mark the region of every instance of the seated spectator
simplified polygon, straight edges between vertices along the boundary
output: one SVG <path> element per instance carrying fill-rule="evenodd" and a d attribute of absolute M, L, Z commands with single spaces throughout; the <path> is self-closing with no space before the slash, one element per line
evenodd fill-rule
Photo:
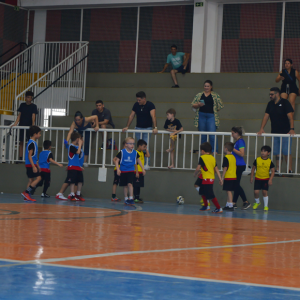
<path fill-rule="evenodd" d="M 97 115 L 98 119 L 99 128 L 115 128 L 115 126 L 112 119 L 110 110 L 104 107 L 104 104 L 102 100 L 97 100 L 96 103 L 96 110 L 95 108 L 92 112 L 92 115 Z"/>
<path fill-rule="evenodd" d="M 162 73 L 166 70 L 170 63 L 171 63 L 173 68 L 170 72 L 175 85 L 171 87 L 174 88 L 179 88 L 179 86 L 176 77 L 176 73 L 180 72 L 183 74 L 187 73 L 188 68 L 188 64 L 190 56 L 190 54 L 188 53 L 181 52 L 177 52 L 177 46 L 172 44 L 171 48 L 171 52 L 167 57 L 167 61 L 163 69 L 160 73 Z"/>

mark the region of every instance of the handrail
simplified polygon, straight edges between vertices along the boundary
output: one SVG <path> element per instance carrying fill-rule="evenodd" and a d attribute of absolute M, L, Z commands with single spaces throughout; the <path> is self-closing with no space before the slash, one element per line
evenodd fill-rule
<path fill-rule="evenodd" d="M 72 53 L 62 61 L 58 64 L 56 65 L 41 77 L 36 81 L 24 90 L 24 91 L 17 95 L 15 100 L 16 100 L 28 90 L 29 90 L 34 86 L 41 81 L 46 77 L 52 72 L 59 67 L 73 56 L 81 50 L 90 43 L 88 42 L 81 42 L 85 44 Z"/>
<path fill-rule="evenodd" d="M 22 51 L 20 46 L 20 51 L 15 55 L 14 55 L 1 64 L 0 66 L 4 65 L 5 63 L 14 58 L 15 58 L 15 56 L 19 54 L 25 50 L 25 49 L 29 47 L 28 46 L 25 42 L 21 42 L 12 47 L 8 50 L 0 55 L 0 59 L 2 57 L 11 51 L 18 46 L 24 45 L 27 47 L 24 49 Z"/>

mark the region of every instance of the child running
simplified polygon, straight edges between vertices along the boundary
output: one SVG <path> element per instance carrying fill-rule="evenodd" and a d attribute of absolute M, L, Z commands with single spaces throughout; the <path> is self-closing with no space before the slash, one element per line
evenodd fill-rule
<path fill-rule="evenodd" d="M 39 182 L 41 181 L 40 168 L 38 164 L 38 147 L 36 141 L 40 138 L 41 134 L 41 129 L 37 126 L 31 126 L 29 130 L 29 132 L 30 138 L 26 147 L 25 156 L 25 164 L 27 176 L 29 179 L 27 187 L 27 189 L 23 192 L 21 194 L 24 198 L 24 200 L 33 201 L 37 201 L 31 197 L 31 194 L 33 194 Z"/>
<path fill-rule="evenodd" d="M 124 187 L 125 204 L 130 205 L 134 205 L 133 194 L 133 185 L 135 174 L 135 164 L 139 164 L 142 170 L 144 177 L 146 173 L 143 165 L 139 158 L 139 155 L 135 149 L 134 151 L 135 140 L 131 137 L 127 137 L 125 140 L 125 148 L 120 151 L 115 158 L 114 162 L 117 170 L 117 175 L 120 176 L 120 183 L 119 185 Z M 128 191 L 129 193 L 129 200 L 128 197 Z"/>
<path fill-rule="evenodd" d="M 235 189 L 237 178 L 236 172 L 237 168 L 236 163 L 236 159 L 232 152 L 234 148 L 234 144 L 230 142 L 226 142 L 224 146 L 225 158 L 224 156 L 223 162 L 223 166 L 222 164 L 223 170 L 222 178 L 223 184 L 223 190 L 227 192 L 227 201 L 226 205 L 223 209 L 223 210 L 230 211 L 234 211 L 233 202 L 233 195 L 232 193 Z"/>
<path fill-rule="evenodd" d="M 44 186 L 43 191 L 41 195 L 42 198 L 47 198 L 51 197 L 47 194 L 47 191 L 50 186 L 51 175 L 50 170 L 50 163 L 52 163 L 58 165 L 59 167 L 63 167 L 63 165 L 55 161 L 54 161 L 52 152 L 51 151 L 51 141 L 46 139 L 43 143 L 43 145 L 44 151 L 41 152 L 39 156 L 39 164 L 41 172 L 40 174 L 41 176 L 41 180 L 38 185 L 39 186 L 43 186 L 44 183 Z"/>
<path fill-rule="evenodd" d="M 140 188 L 143 187 L 144 187 L 144 177 L 142 168 L 138 165 L 137 164 L 136 172 L 136 176 L 134 179 L 133 188 L 134 186 L 134 194 L 135 198 L 134 202 L 139 204 L 143 204 L 143 200 L 141 199 L 140 198 Z M 140 139 L 137 143 L 137 153 L 139 154 L 139 158 L 142 163 L 142 164 L 144 167 L 145 157 L 150 157 L 150 154 L 147 148 L 147 144 L 144 140 Z M 144 153 L 145 151 L 145 155 Z"/>
<path fill-rule="evenodd" d="M 214 194 L 213 189 L 213 185 L 215 177 L 216 172 L 218 177 L 221 185 L 223 184 L 221 176 L 217 166 L 215 158 L 211 155 L 212 147 L 209 142 L 204 142 L 206 143 L 201 144 L 200 149 L 201 154 L 198 165 L 195 171 L 194 176 L 198 175 L 200 169 L 203 177 L 202 182 L 199 193 L 202 197 L 204 204 L 200 210 L 201 211 L 205 211 L 210 210 L 207 200 L 210 199 L 217 208 L 211 212 L 216 213 L 222 213 L 223 211 L 219 204 L 217 199 Z"/>
<path fill-rule="evenodd" d="M 244 160 L 244 158 L 246 146 L 245 142 L 243 138 L 243 129 L 242 127 L 238 127 L 234 126 L 236 127 L 232 127 L 231 132 L 233 139 L 235 140 L 234 147 L 232 154 L 234 155 L 236 159 L 237 169 L 237 181 L 234 192 L 233 201 L 233 206 L 235 210 L 237 208 L 237 204 L 236 204 L 239 197 L 240 196 L 243 202 L 243 208 L 241 208 L 245 210 L 248 209 L 251 205 L 247 200 L 247 198 L 243 189 L 240 184 L 242 175 L 243 173 L 246 169 L 246 164 Z"/>
<path fill-rule="evenodd" d="M 166 119 L 164 127 L 167 131 L 170 131 L 170 148 L 165 152 L 171 153 L 171 165 L 167 168 L 172 169 L 175 167 L 174 162 L 175 142 L 177 139 L 177 134 L 184 130 L 183 129 L 183 128 L 180 121 L 179 120 L 175 118 L 176 113 L 175 109 L 170 108 L 166 113 L 167 117 L 167 121 Z M 179 134 L 179 138 L 181 137 Z"/>
<path fill-rule="evenodd" d="M 250 183 L 253 183 L 253 178 L 255 170 L 256 169 L 254 188 L 255 204 L 253 204 L 253 208 L 255 211 L 260 204 L 259 193 L 261 189 L 262 191 L 264 203 L 264 211 L 269 211 L 268 204 L 268 191 L 269 185 L 272 185 L 272 181 L 275 174 L 275 166 L 269 157 L 271 151 L 271 147 L 265 145 L 261 149 L 261 157 L 256 158 L 253 164 L 250 179 Z M 270 174 L 270 169 L 271 171 L 271 177 Z"/>

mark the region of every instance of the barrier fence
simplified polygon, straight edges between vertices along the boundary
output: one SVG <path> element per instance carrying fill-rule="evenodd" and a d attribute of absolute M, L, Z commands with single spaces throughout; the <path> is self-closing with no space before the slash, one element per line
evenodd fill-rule
<path fill-rule="evenodd" d="M 140 138 L 142 134 L 146 134 L 148 141 L 148 148 L 151 156 L 149 166 L 150 168 L 159 169 L 167 169 L 170 164 L 171 154 L 165 151 L 170 148 L 170 132 L 161 130 L 155 135 L 149 130 L 129 130 L 123 133 L 121 129 L 101 129 L 96 132 L 92 129 L 87 129 L 83 134 L 83 149 L 85 153 L 89 152 L 87 163 L 92 166 L 98 166 L 104 168 L 110 166 L 114 166 L 113 159 L 119 151 L 123 148 L 122 143 L 127 136 L 136 137 L 135 142 Z M 278 169 L 280 174 L 300 175 L 298 171 L 299 149 L 299 141 L 300 135 L 291 136 L 287 134 L 264 134 L 260 137 L 255 133 L 248 133 L 243 136 L 246 144 L 244 159 L 246 163 L 246 173 L 249 173 L 254 160 L 261 155 L 261 147 L 268 144 L 272 149 L 270 157 L 276 166 L 276 156 L 273 151 L 274 139 L 278 138 L 281 143 L 283 138 L 288 138 L 289 140 L 287 153 L 291 152 L 291 156 L 283 156 L 281 147 L 278 162 Z M 218 139 L 219 146 L 218 153 L 213 153 L 221 172 L 224 155 L 224 146 L 225 142 L 233 141 L 230 132 L 211 132 L 183 131 L 175 143 L 174 163 L 177 170 L 191 170 L 195 169 L 198 163 L 201 143 L 204 138 L 215 137 L 215 150 Z M 26 144 L 24 145 L 22 155 L 19 155 L 21 145 L 18 141 L 22 140 L 22 136 L 26 135 L 26 130 L 29 127 L 18 126 L 14 127 L 4 126 L 0 126 L 0 144 L 2 153 L 1 158 L 1 163 L 14 163 L 19 162 L 19 156 L 23 157 L 22 162 L 24 162 Z M 41 127 L 42 131 L 41 137 L 37 141 L 39 152 L 42 151 L 42 145 L 44 140 L 52 140 L 52 151 L 55 160 L 66 165 L 68 162 L 67 150 L 64 143 L 69 131 L 68 127 L 59 128 L 57 127 Z M 291 172 L 289 166 L 290 160 L 292 164 Z"/>

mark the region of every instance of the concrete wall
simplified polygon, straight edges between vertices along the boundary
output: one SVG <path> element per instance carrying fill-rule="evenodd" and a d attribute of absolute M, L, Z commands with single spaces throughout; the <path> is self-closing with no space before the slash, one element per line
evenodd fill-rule
<path fill-rule="evenodd" d="M 177 195 L 183 195 L 187 204 L 198 204 L 200 198 L 193 186 L 195 181 L 192 171 L 168 171 L 170 170 L 159 171 L 151 170 L 147 172 L 145 179 L 145 188 L 142 188 L 141 197 L 146 201 L 175 203 Z M 269 192 L 269 209 L 300 211 L 300 206 L 298 198 L 298 192 L 299 178 L 281 178 L 275 177 Z M 1 183 L 0 192 L 17 194 L 23 191 L 26 186 L 28 179 L 27 179 L 24 165 L 20 165 L 0 164 L 0 181 Z M 98 168 L 90 167 L 85 169 L 84 174 L 84 186 L 82 192 L 85 197 L 89 197 L 101 199 L 110 199 L 113 179 L 113 168 L 108 168 L 107 183 L 97 182 Z M 49 193 L 52 197 L 58 192 L 66 176 L 66 170 L 52 165 L 51 170 L 52 181 L 49 189 Z M 250 183 L 250 177 L 245 175 L 242 179 L 242 185 L 250 202 L 254 203 L 253 187 Z M 226 199 L 226 194 L 222 191 L 222 187 L 216 182 L 213 187 L 221 205 L 225 205 Z M 119 198 L 124 199 L 122 189 L 118 187 L 117 194 Z M 38 187 L 35 198 L 40 201 L 41 188 Z M 237 205 L 241 206 L 241 199 Z M 19 175 L 16 180 L 16 174 Z"/>

